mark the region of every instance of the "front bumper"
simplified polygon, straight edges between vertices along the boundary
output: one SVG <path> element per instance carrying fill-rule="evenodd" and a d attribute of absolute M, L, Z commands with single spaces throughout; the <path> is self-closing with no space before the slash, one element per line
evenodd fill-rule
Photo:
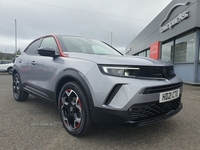
<path fill-rule="evenodd" d="M 149 124 L 168 118 L 174 115 L 179 112 L 182 108 L 181 98 L 182 90 L 182 81 L 177 76 L 169 80 L 167 79 L 157 80 L 159 79 L 152 79 L 144 78 L 146 79 L 115 77 L 101 74 L 98 67 L 94 67 L 85 77 L 87 83 L 91 91 L 94 105 L 90 106 L 90 110 L 92 119 L 94 123 L 110 123 L 114 124 L 133 123 L 138 126 Z M 159 103 L 160 93 L 175 90 L 180 89 L 179 98 L 166 102 Z"/>
<path fill-rule="evenodd" d="M 94 106 L 99 108 L 111 110 L 124 111 L 128 110 L 130 106 L 137 104 L 147 103 L 150 102 L 154 102 L 158 100 L 161 92 L 165 92 L 177 89 L 180 89 L 180 95 L 182 92 L 182 80 L 177 77 L 175 77 L 169 80 L 168 79 L 156 80 L 158 79 L 153 80 L 147 79 L 149 78 L 144 79 L 132 78 L 116 77 L 102 74 L 99 69 L 98 67 L 94 67 L 90 72 L 85 75 L 85 80 L 89 88 L 92 95 L 92 98 Z"/>
<path fill-rule="evenodd" d="M 158 101 L 147 103 L 137 104 L 130 107 L 127 111 L 111 110 L 94 107 L 91 107 L 91 116 L 94 123 L 117 124 L 131 123 L 137 126 L 142 126 L 154 123 L 168 118 L 178 113 L 182 108 L 183 107 L 181 101 L 180 102 L 181 96 L 180 98 L 164 103 L 159 103 Z"/>

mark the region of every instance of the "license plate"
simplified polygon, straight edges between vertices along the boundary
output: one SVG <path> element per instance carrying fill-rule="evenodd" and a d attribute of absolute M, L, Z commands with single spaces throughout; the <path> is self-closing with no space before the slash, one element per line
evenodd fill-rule
<path fill-rule="evenodd" d="M 169 91 L 160 93 L 159 102 L 161 103 L 173 100 L 179 97 L 180 93 L 180 89 L 176 89 L 176 90 Z"/>

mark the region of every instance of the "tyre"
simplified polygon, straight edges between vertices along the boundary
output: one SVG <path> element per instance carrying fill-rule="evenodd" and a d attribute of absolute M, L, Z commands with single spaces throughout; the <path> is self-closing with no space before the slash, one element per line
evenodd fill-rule
<path fill-rule="evenodd" d="M 20 78 L 18 74 L 16 74 L 18 73 L 14 74 L 13 79 L 13 95 L 16 101 L 24 101 L 28 99 L 29 94 L 28 93 L 23 91 Z"/>
<path fill-rule="evenodd" d="M 12 72 L 13 68 L 11 67 L 10 66 L 7 70 L 7 71 L 11 76 L 12 74 Z"/>
<path fill-rule="evenodd" d="M 88 103 L 85 95 L 82 89 L 77 83 L 78 82 L 67 82 L 62 88 L 60 92 L 58 102 L 58 106 L 62 123 L 67 132 L 74 136 L 79 137 L 85 135 L 89 132 L 90 129 L 92 124 L 90 115 Z"/>

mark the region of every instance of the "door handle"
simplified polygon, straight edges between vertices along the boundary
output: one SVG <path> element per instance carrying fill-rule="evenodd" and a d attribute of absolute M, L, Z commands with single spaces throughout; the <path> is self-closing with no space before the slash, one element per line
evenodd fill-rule
<path fill-rule="evenodd" d="M 31 64 L 34 65 L 37 63 L 34 61 L 33 60 Z"/>
<path fill-rule="evenodd" d="M 20 60 L 17 62 L 22 63 L 22 59 L 18 59 Z"/>

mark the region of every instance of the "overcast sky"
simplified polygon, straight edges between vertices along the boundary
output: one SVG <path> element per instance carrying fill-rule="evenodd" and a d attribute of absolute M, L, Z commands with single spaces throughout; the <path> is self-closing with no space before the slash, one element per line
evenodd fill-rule
<path fill-rule="evenodd" d="M 48 34 L 62 34 L 83 36 L 104 41 L 111 45 L 111 31 L 112 33 L 112 45 L 120 50 L 125 50 L 125 48 L 133 39 L 136 36 L 160 13 L 172 0 L 0 0 L 0 52 L 14 53 L 15 49 L 15 18 L 17 25 L 17 48 L 23 51 L 31 41 L 41 36 Z"/>

